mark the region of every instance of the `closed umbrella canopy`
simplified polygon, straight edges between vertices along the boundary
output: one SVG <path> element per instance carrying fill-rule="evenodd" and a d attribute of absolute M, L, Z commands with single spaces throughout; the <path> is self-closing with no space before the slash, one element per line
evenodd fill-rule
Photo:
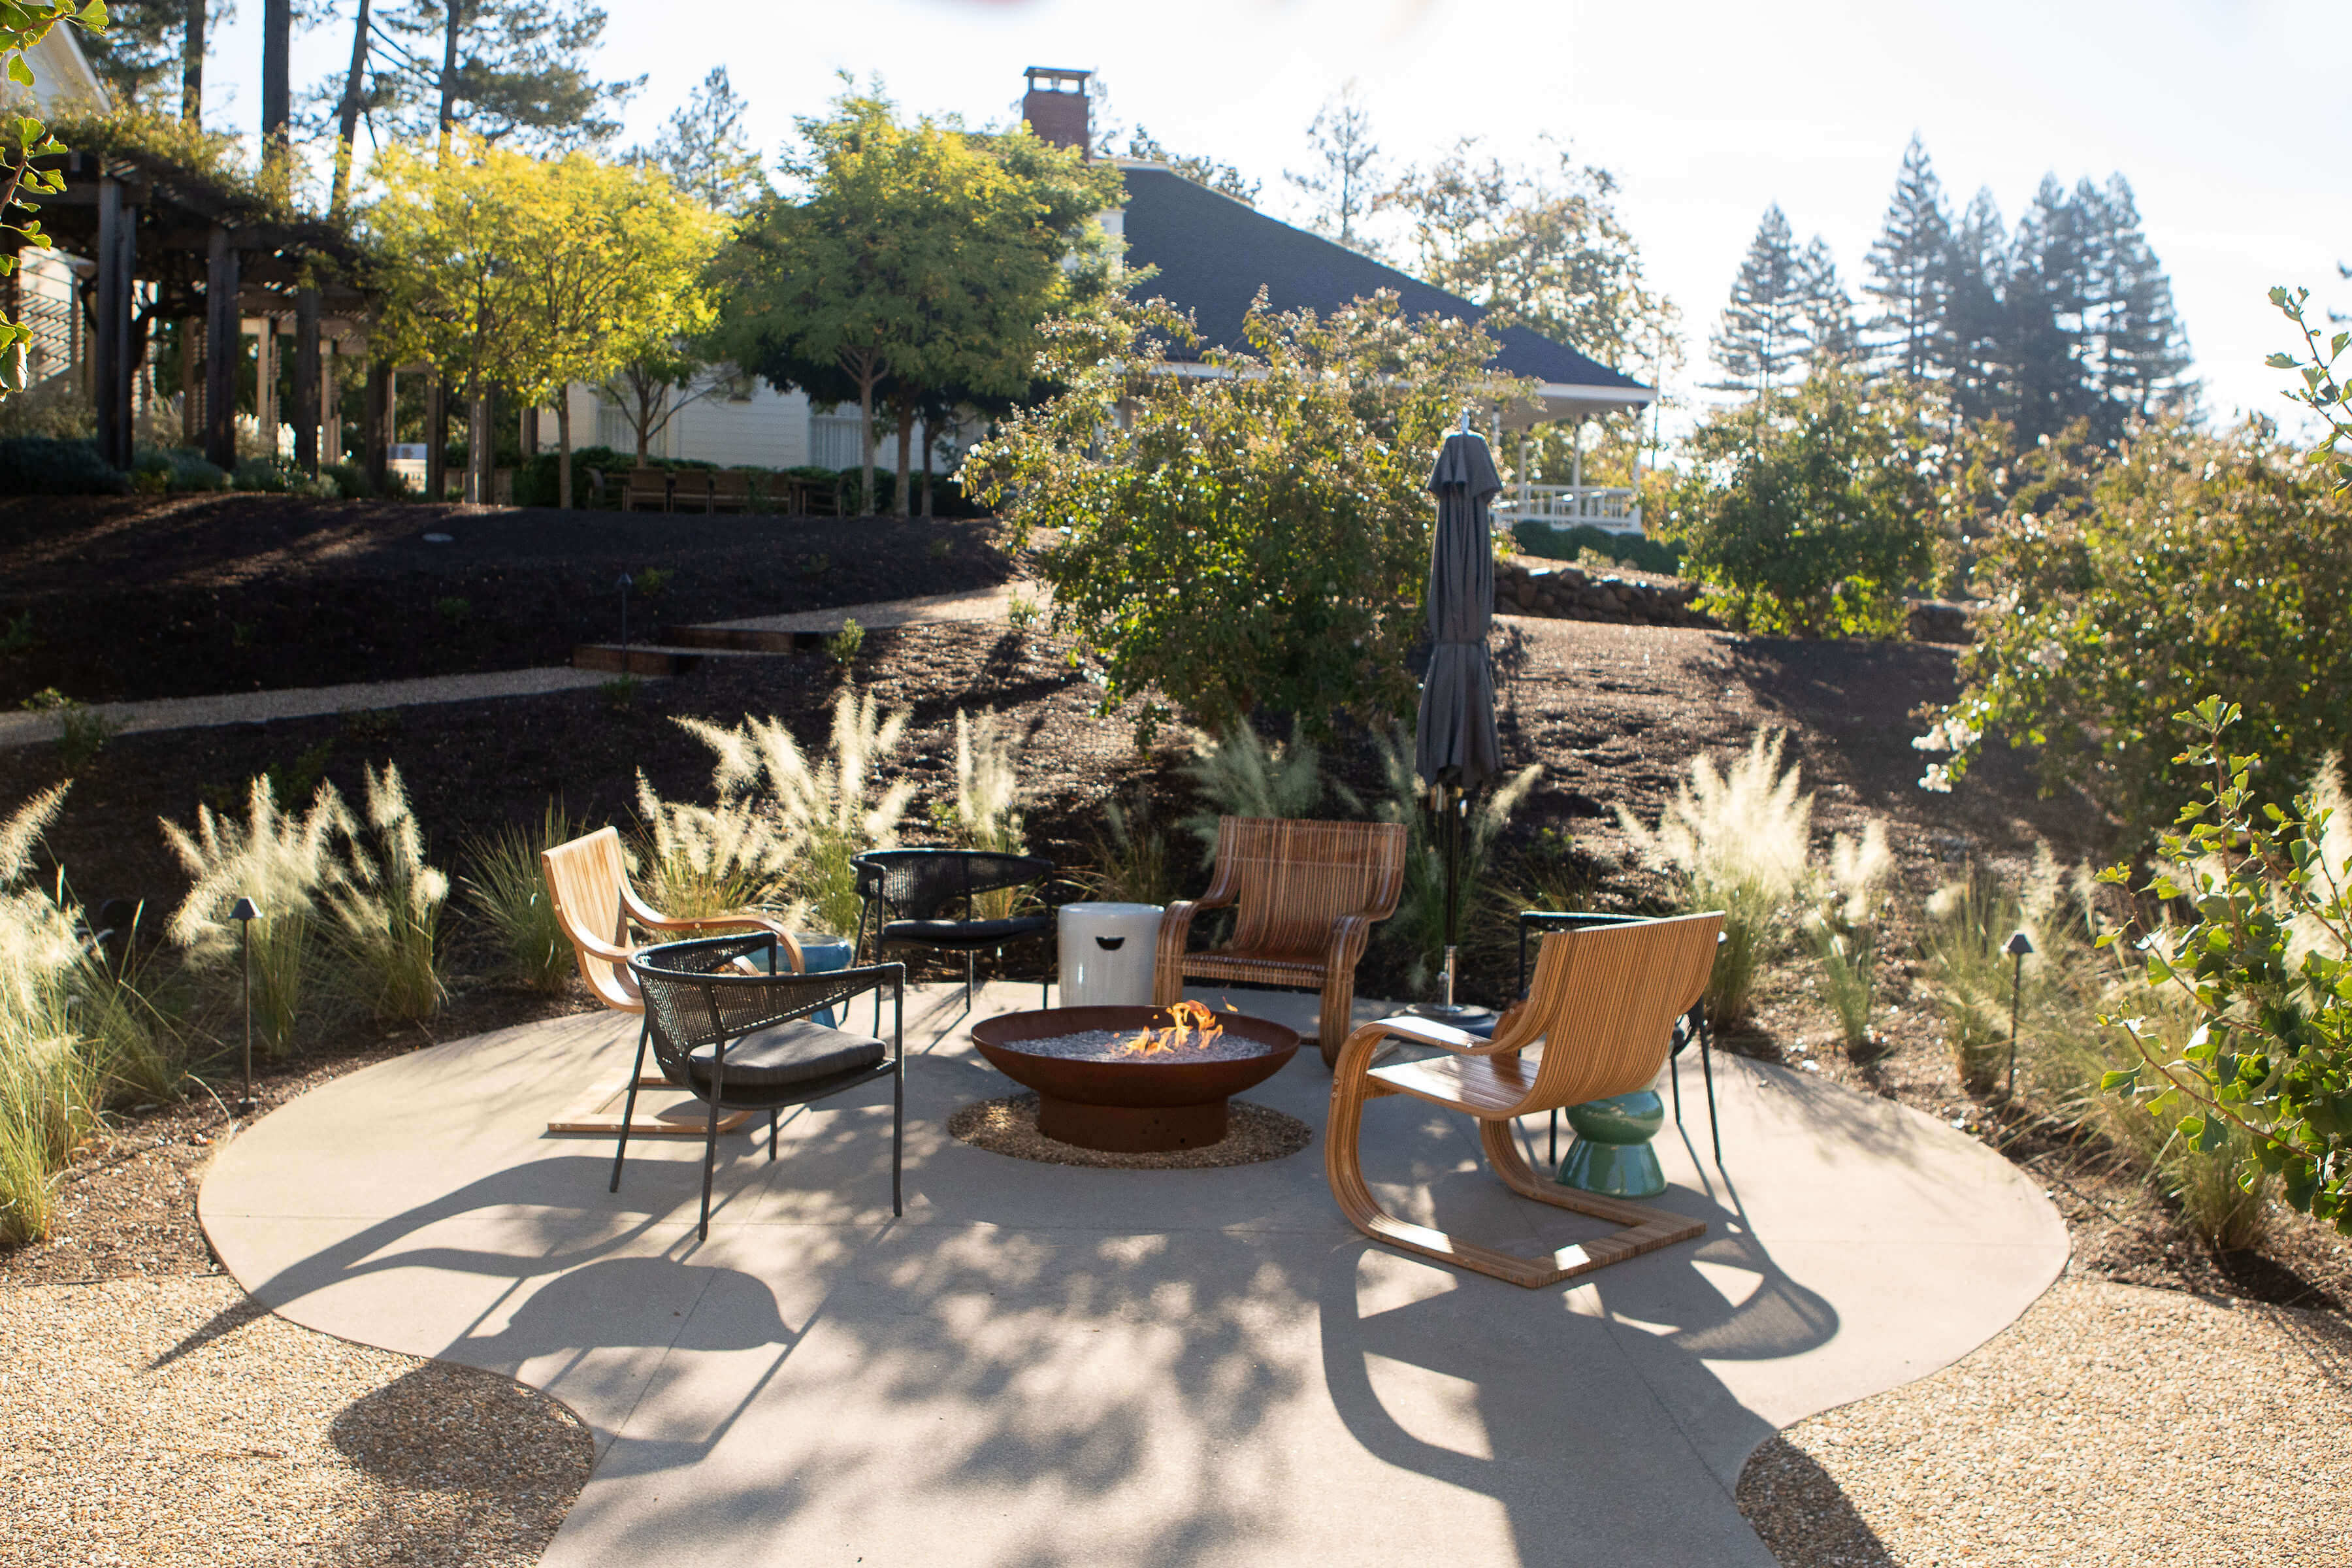
<path fill-rule="evenodd" d="M 1501 768 L 1488 642 L 1492 621 L 1494 585 L 1489 499 L 1503 488 L 1485 439 L 1466 429 L 1446 437 L 1427 485 L 1438 500 L 1425 608 L 1433 647 L 1420 699 L 1415 747 L 1415 769 L 1426 784 L 1473 791 Z"/>

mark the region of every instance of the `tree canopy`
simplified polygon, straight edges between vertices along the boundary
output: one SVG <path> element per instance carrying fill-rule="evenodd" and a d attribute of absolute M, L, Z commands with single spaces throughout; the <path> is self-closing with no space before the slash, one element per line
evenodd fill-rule
<path fill-rule="evenodd" d="M 898 410 L 901 505 L 912 415 L 927 395 L 945 388 L 1004 398 L 1027 395 L 1035 381 L 1041 323 L 1074 303 L 1104 295 L 1112 282 L 1109 243 L 1091 220 L 1120 199 L 1118 172 L 1028 133 L 978 134 L 929 117 L 908 124 L 878 92 L 849 91 L 835 101 L 828 115 L 798 121 L 803 145 L 784 168 L 800 193 L 757 203 L 719 264 L 723 314 L 711 345 L 717 353 L 774 384 L 854 395 L 861 408 L 864 495 L 873 495 L 876 400 L 885 395 Z"/>
<path fill-rule="evenodd" d="M 1139 739 L 1147 742 L 1172 710 L 1219 733 L 1262 709 L 1291 712 L 1310 732 L 1326 735 L 1343 715 L 1383 722 L 1409 713 L 1416 687 L 1405 656 L 1419 635 L 1433 508 L 1426 488 L 1433 455 L 1465 405 L 1510 404 L 1528 387 L 1486 368 L 1494 341 L 1459 320 L 1407 320 L 1387 292 L 1328 316 L 1269 310 L 1262 294 L 1247 317 L 1247 352 L 1207 351 L 1208 375 L 1168 374 L 1161 363 L 1170 342 L 1197 341 L 1190 322 L 1163 302 L 1121 303 L 1095 320 L 1056 322 L 1048 333 L 1048 361 L 1064 391 L 1013 415 L 965 460 L 964 489 L 999 509 L 1024 542 L 1045 528 L 1061 531 L 1041 552 L 1041 571 L 1054 589 L 1054 621 L 1099 668 L 1105 711 L 1136 700 Z"/>
<path fill-rule="evenodd" d="M 398 0 L 378 14 L 369 43 L 371 63 L 366 113 L 394 137 L 410 140 L 435 135 L 446 126 L 461 127 L 484 142 L 551 153 L 607 141 L 620 131 L 614 113 L 646 79 L 599 80 L 589 67 L 607 24 L 606 11 L 589 0 Z M 331 86 L 338 100 L 343 87 L 340 76 Z"/>

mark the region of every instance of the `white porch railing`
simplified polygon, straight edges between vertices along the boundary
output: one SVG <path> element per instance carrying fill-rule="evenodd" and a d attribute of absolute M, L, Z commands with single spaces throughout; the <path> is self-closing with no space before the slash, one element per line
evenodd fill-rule
<path fill-rule="evenodd" d="M 1643 531 L 1637 490 L 1630 488 L 1549 485 L 1522 483 L 1507 490 L 1492 504 L 1492 513 L 1497 525 L 1507 527 L 1523 521 L 1561 528 L 1591 526 L 1612 532 L 1641 534 Z"/>

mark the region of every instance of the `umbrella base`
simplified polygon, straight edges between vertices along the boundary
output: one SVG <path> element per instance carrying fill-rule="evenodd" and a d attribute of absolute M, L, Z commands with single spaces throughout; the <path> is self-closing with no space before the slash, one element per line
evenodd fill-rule
<path fill-rule="evenodd" d="M 1498 1016 L 1493 1010 L 1480 1006 L 1419 1002 L 1403 1009 L 1405 1014 L 1468 1032 L 1490 1037 Z"/>

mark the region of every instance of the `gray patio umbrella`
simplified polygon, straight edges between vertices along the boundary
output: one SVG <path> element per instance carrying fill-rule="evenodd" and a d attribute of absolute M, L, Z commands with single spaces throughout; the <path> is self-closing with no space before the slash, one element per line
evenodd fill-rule
<path fill-rule="evenodd" d="M 1457 892 L 1465 797 L 1500 770 L 1500 753 L 1495 714 L 1493 671 L 1487 644 L 1492 618 L 1494 586 L 1489 499 L 1503 487 L 1485 439 L 1469 428 L 1466 415 L 1462 430 L 1445 438 L 1428 482 L 1438 502 L 1425 605 L 1433 647 L 1419 700 L 1415 749 L 1416 771 L 1431 789 L 1439 825 L 1446 871 L 1444 996 L 1439 1012 L 1460 1012 L 1454 1006 Z"/>

